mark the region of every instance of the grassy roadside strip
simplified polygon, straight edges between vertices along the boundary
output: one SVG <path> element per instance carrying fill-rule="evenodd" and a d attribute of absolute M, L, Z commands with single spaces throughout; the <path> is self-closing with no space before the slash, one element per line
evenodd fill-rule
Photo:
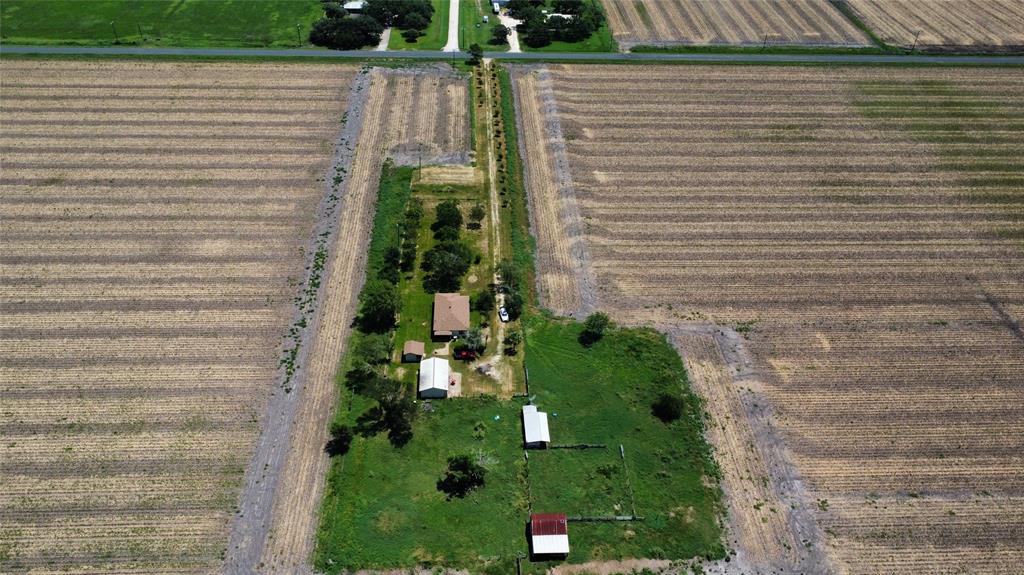
<path fill-rule="evenodd" d="M 682 45 L 665 46 L 637 45 L 630 49 L 630 53 L 655 54 L 735 54 L 748 55 L 771 54 L 794 55 L 822 54 L 833 55 L 889 55 L 902 53 L 901 51 L 874 46 L 856 47 L 826 46 L 819 47 L 792 45 L 758 46 L 714 46 Z"/>
<path fill-rule="evenodd" d="M 523 173 L 523 162 L 519 150 L 513 89 L 510 72 L 507 67 L 496 65 L 500 92 L 500 107 L 502 119 L 503 150 L 499 150 L 498 164 L 499 178 L 504 177 L 504 181 L 499 183 L 509 205 L 507 213 L 510 231 L 510 244 L 513 262 L 523 276 L 520 280 L 524 296 L 530 305 L 535 304 L 534 256 L 536 245 L 530 230 L 528 206 Z"/>

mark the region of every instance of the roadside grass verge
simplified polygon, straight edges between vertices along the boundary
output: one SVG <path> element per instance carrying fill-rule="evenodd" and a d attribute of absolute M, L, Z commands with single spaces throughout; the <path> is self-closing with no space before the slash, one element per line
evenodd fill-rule
<path fill-rule="evenodd" d="M 307 44 L 311 25 L 323 15 L 322 4 L 316 0 L 261 0 L 257 2 L 223 2 L 204 0 L 91 0 L 87 2 L 79 0 L 4 0 L 0 5 L 0 39 L 6 44 L 107 46 L 114 45 L 197 47 L 293 47 Z"/>
<path fill-rule="evenodd" d="M 447 42 L 450 0 L 431 0 L 434 10 L 431 20 L 423 35 L 414 42 L 407 42 L 401 33 L 401 29 L 393 28 L 388 45 L 389 50 L 419 50 L 428 51 L 441 50 Z"/>

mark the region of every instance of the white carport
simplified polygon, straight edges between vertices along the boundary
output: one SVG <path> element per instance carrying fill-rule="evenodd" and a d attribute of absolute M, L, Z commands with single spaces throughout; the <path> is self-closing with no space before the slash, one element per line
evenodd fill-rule
<path fill-rule="evenodd" d="M 446 398 L 448 394 L 450 379 L 450 368 L 447 360 L 441 358 L 433 357 L 420 362 L 418 391 L 421 398 Z"/>
<path fill-rule="evenodd" d="M 548 443 L 550 443 L 550 438 L 547 415 L 545 412 L 538 411 L 536 406 L 532 405 L 525 405 L 522 409 L 523 426 L 524 434 L 524 444 L 526 448 L 546 448 Z"/>

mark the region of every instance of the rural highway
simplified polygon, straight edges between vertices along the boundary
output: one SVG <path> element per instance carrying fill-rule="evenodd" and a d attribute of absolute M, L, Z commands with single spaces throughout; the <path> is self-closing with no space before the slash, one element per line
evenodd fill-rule
<path fill-rule="evenodd" d="M 486 52 L 485 57 L 499 60 L 552 61 L 628 62 L 633 61 L 668 62 L 711 62 L 859 64 L 911 64 L 1024 65 L 1024 56 L 951 56 L 943 55 L 805 54 L 690 53 L 680 54 L 650 53 L 614 53 Z M 185 48 L 35 46 L 0 45 L 0 54 L 161 56 L 323 58 L 371 59 L 376 58 L 436 60 L 465 58 L 469 55 L 463 52 L 409 51 L 337 51 L 317 49 Z"/>

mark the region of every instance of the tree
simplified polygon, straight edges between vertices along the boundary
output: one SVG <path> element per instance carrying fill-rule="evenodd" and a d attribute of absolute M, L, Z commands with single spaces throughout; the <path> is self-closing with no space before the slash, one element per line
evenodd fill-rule
<path fill-rule="evenodd" d="M 472 301 L 472 308 L 477 311 L 483 314 L 487 314 L 493 310 L 495 305 L 495 295 L 488 290 L 482 290 L 473 296 Z"/>
<path fill-rule="evenodd" d="M 482 222 L 486 216 L 486 210 L 480 202 L 473 206 L 470 212 L 469 218 L 472 223 L 471 225 L 476 229 L 480 228 Z"/>
<path fill-rule="evenodd" d="M 685 405 L 684 401 L 679 397 L 675 395 L 662 392 L 652 405 L 652 414 L 663 422 L 667 424 L 679 419 L 682 415 Z"/>
<path fill-rule="evenodd" d="M 369 281 L 361 292 L 360 299 L 360 325 L 366 332 L 385 332 L 394 326 L 396 317 L 400 304 L 400 300 L 395 285 L 387 281 L 378 279 Z"/>
<path fill-rule="evenodd" d="M 447 495 L 449 500 L 455 497 L 461 498 L 466 496 L 471 491 L 485 485 L 486 469 L 473 461 L 469 455 L 460 455 L 448 458 L 448 467 L 443 476 L 436 484 L 437 489 Z"/>
<path fill-rule="evenodd" d="M 334 18 L 328 17 L 315 22 L 310 32 L 309 39 L 312 44 L 338 50 L 349 50 L 361 48 L 365 46 L 378 44 L 384 27 L 375 19 L 363 16 L 353 16 L 355 17 Z"/>
<path fill-rule="evenodd" d="M 474 43 L 470 45 L 469 50 L 470 57 L 468 61 L 469 64 L 475 66 L 479 65 L 482 61 L 484 52 L 482 47 L 478 43 Z"/>
<path fill-rule="evenodd" d="M 400 28 L 410 28 L 409 19 L 415 14 L 428 24 L 435 10 L 429 0 L 368 0 L 364 9 L 366 15 L 375 19 L 386 26 L 396 26 Z M 426 28 L 426 24 L 422 24 L 421 28 Z"/>
<path fill-rule="evenodd" d="M 444 241 L 438 243 L 424 254 L 421 266 L 427 273 L 424 278 L 424 287 L 429 293 L 458 291 L 461 285 L 461 280 L 468 270 L 473 260 L 474 255 L 472 249 L 464 243 L 456 241 Z"/>
<path fill-rule="evenodd" d="M 391 350 L 390 338 L 384 334 L 370 333 L 372 334 L 360 334 L 356 343 L 354 350 L 355 356 L 368 364 L 375 365 L 386 363 L 390 360 Z"/>
<path fill-rule="evenodd" d="M 503 291 L 508 292 L 517 290 L 519 286 L 519 267 L 511 259 L 506 259 L 499 262 L 496 267 L 499 276 Z"/>
<path fill-rule="evenodd" d="M 489 43 L 493 45 L 500 45 L 507 44 L 510 31 L 506 26 L 499 24 L 492 29 L 492 35 Z"/>
<path fill-rule="evenodd" d="M 579 337 L 580 343 L 585 346 L 589 346 L 601 339 L 610 324 L 610 319 L 607 314 L 600 312 L 595 312 L 586 318 L 583 324 L 584 328 Z"/>
<path fill-rule="evenodd" d="M 457 201 L 450 199 L 439 203 L 435 209 L 435 220 L 431 227 L 434 232 L 445 227 L 450 227 L 456 229 L 460 229 L 463 224 L 463 218 Z"/>
<path fill-rule="evenodd" d="M 509 347 L 509 355 L 516 355 L 518 345 L 522 343 L 523 338 L 522 333 L 518 330 L 510 330 L 506 335 L 504 342 Z"/>
<path fill-rule="evenodd" d="M 340 424 L 336 422 L 331 424 L 330 433 L 330 438 L 325 447 L 325 451 L 331 457 L 342 455 L 348 452 L 353 438 L 353 434 L 352 430 L 349 426 Z"/>
<path fill-rule="evenodd" d="M 326 18 L 343 18 L 349 15 L 348 13 L 339 2 L 327 2 L 323 5 Z"/>
<path fill-rule="evenodd" d="M 421 13 L 413 12 L 406 15 L 403 19 L 402 26 L 408 29 L 413 29 L 421 31 L 426 29 L 430 23 L 430 17 L 424 17 Z"/>
<path fill-rule="evenodd" d="M 525 28 L 523 38 L 523 42 L 528 46 L 534 48 L 538 48 L 546 46 L 551 43 L 551 34 L 547 24 L 543 17 L 538 18 L 534 18 L 528 21 L 523 25 Z"/>
<path fill-rule="evenodd" d="M 401 447 L 408 443 L 412 436 L 412 422 L 416 413 L 416 407 L 412 400 L 398 393 L 385 396 L 378 400 L 378 404 L 361 414 L 356 420 L 356 432 L 365 437 L 370 437 L 387 430 L 390 443 L 395 447 Z"/>
<path fill-rule="evenodd" d="M 521 316 L 525 302 L 523 297 L 517 290 L 512 292 L 508 293 L 504 299 L 504 306 L 511 320 L 516 320 Z"/>

